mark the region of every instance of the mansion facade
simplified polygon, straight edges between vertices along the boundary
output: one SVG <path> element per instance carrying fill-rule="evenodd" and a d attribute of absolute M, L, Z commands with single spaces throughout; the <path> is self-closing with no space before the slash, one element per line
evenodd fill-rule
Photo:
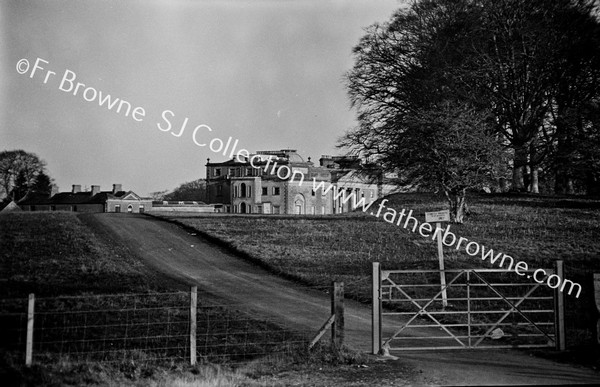
<path fill-rule="evenodd" d="M 374 179 L 361 172 L 364 168 L 357 156 L 322 156 L 319 161 L 319 165 L 315 166 L 311 159 L 305 160 L 292 148 L 273 151 L 260 151 L 243 158 L 238 157 L 225 162 L 213 163 L 208 159 L 206 166 L 206 188 L 207 202 L 216 205 L 222 212 L 237 213 L 326 215 L 352 211 L 357 201 L 363 199 L 366 204 L 394 191 L 396 186 L 385 183 L 382 175 Z M 342 200 L 351 196 L 351 200 Z"/>

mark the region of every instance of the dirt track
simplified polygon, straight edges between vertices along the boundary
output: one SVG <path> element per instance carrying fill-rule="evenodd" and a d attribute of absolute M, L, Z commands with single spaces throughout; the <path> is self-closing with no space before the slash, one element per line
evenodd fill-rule
<path fill-rule="evenodd" d="M 328 295 L 285 280 L 232 255 L 194 235 L 190 234 L 174 225 L 149 217 L 124 214 L 97 214 L 97 219 L 121 238 L 147 265 L 171 278 L 185 283 L 194 284 L 233 304 L 244 304 L 266 317 L 274 318 L 294 329 L 317 331 L 329 316 L 330 301 Z M 424 384 L 476 385 L 495 384 L 567 384 L 600 382 L 600 374 L 587 369 L 578 368 L 530 356 L 522 351 L 501 351 L 474 350 L 435 353 L 429 352 L 409 352 L 397 354 L 400 363 L 410 365 L 422 371 L 422 377 L 415 383 Z M 371 319 L 369 306 L 346 300 L 345 319 L 347 344 L 366 352 L 371 347 Z"/>

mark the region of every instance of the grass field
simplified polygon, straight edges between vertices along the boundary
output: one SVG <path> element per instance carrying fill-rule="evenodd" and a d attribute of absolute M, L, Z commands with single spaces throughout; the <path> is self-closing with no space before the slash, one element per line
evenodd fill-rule
<path fill-rule="evenodd" d="M 371 262 L 379 261 L 385 269 L 437 268 L 437 250 L 434 242 L 366 214 L 359 213 L 331 216 L 259 216 L 177 214 L 169 213 L 164 218 L 194 229 L 203 235 L 284 276 L 313 285 L 327 287 L 334 278 L 346 282 L 346 295 L 365 301 L 369 299 Z M 24 297 L 32 291 L 38 296 L 79 295 L 185 290 L 188 286 L 170 281 L 147 269 L 139 259 L 96 221 L 93 215 L 65 213 L 15 213 L 0 217 L 0 291 L 3 298 Z M 569 323 L 582 340 L 589 340 L 596 316 L 591 291 L 591 274 L 600 270 L 600 200 L 542 198 L 530 196 L 479 196 L 472 199 L 466 225 L 451 226 L 454 233 L 527 262 L 530 267 L 549 267 L 556 258 L 565 259 L 566 277 L 581 283 L 585 289 L 580 300 L 567 297 Z M 48 357 L 52 362 L 30 370 L 23 370 L 21 360 L 5 352 L 0 360 L 0 378 L 8 375 L 35 385 L 58 381 L 74 384 L 114 381 L 118 384 L 187 385 L 215 377 L 218 383 L 237 385 L 263 385 L 247 379 L 248 374 L 263 375 L 262 371 L 217 371 L 213 368 L 191 368 L 179 365 L 151 366 L 140 360 L 112 365 L 104 363 L 74 363 L 67 359 Z M 413 210 L 413 215 L 423 222 L 425 211 L 444 209 L 446 204 L 442 197 L 424 194 L 402 194 L 390 198 L 387 208 Z M 343 380 L 346 368 L 328 368 L 328 362 L 304 357 L 299 360 L 298 375 L 310 371 L 318 374 L 317 367 L 337 375 L 335 380 L 322 375 L 323 385 Z M 446 268 L 490 267 L 474 257 L 446 248 Z M 370 365 L 372 371 L 380 366 Z M 397 373 L 396 380 L 404 377 Z"/>
<path fill-rule="evenodd" d="M 2 277 L 0 283 L 0 292 L 4 298 L 25 296 L 32 292 L 42 296 L 89 293 L 135 292 L 164 289 L 165 285 L 144 268 L 143 264 L 121 244 L 115 243 L 111 236 L 94 227 L 95 219 L 89 215 L 77 215 L 63 212 L 43 213 L 20 212 L 0 216 L 0 272 Z M 166 283 L 167 288 L 173 283 Z"/>
<path fill-rule="evenodd" d="M 327 285 L 334 277 L 350 282 L 370 275 L 372 262 L 380 262 L 387 268 L 437 268 L 437 243 L 372 216 L 360 212 L 346 215 L 311 217 L 259 216 L 168 214 L 160 216 L 182 223 L 221 240 L 259 260 L 274 270 L 314 284 Z M 472 199 L 469 216 L 465 224 L 450 226 L 454 233 L 526 262 L 532 267 L 547 267 L 556 259 L 563 259 L 570 273 L 600 268 L 600 201 L 571 200 L 567 201 L 546 200 L 533 197 L 523 197 L 516 200 L 504 197 L 494 198 L 480 196 Z M 425 212 L 446 208 L 446 204 L 441 197 L 424 194 L 403 194 L 393 196 L 386 206 L 391 208 L 413 210 L 413 215 L 423 223 Z M 461 251 L 445 248 L 446 268 L 477 267 L 489 267 L 486 263 Z"/>
<path fill-rule="evenodd" d="M 347 296 L 368 302 L 370 294 L 371 262 L 380 262 L 385 269 L 436 269 L 438 264 L 436 243 L 419 235 L 365 213 L 358 213 L 329 216 L 264 216 L 165 214 L 160 216 L 192 228 L 208 236 L 222 241 L 228 246 L 280 274 L 312 285 L 327 286 L 333 279 L 345 281 Z M 470 213 L 464 225 L 452 225 L 451 229 L 455 234 L 528 263 L 530 268 L 551 267 L 556 259 L 565 260 L 565 277 L 582 284 L 583 290 L 579 300 L 567 295 L 568 321 L 577 332 L 572 337 L 572 343 L 577 344 L 590 338 L 591 327 L 595 325 L 592 278 L 591 273 L 600 269 L 600 200 L 564 198 L 548 198 L 533 196 L 495 196 L 479 195 L 470 198 Z M 400 194 L 390 197 L 387 208 L 412 210 L 415 217 L 424 223 L 424 212 L 445 209 L 447 205 L 443 197 L 431 194 Z M 489 263 L 455 249 L 445 248 L 446 268 L 491 267 Z"/>
<path fill-rule="evenodd" d="M 326 349 L 310 354 L 306 351 L 305 338 L 280 326 L 220 305 L 212 307 L 200 288 L 197 321 L 199 366 L 189 367 L 187 344 L 189 340 L 189 294 L 179 292 L 189 289 L 188 285 L 171 281 L 146 268 L 134 254 L 90 215 L 58 212 L 9 213 L 0 216 L 0 324 L 0 378 L 4 385 L 81 385 L 85 384 L 122 385 L 264 385 L 253 380 L 299 362 L 305 370 L 317 366 L 328 368 L 336 361 L 351 361 L 355 353 L 342 354 L 341 360 L 332 359 Z M 34 367 L 27 368 L 23 365 L 27 301 L 28 293 L 36 293 L 36 320 L 34 334 Z M 230 370 L 233 363 L 238 370 Z"/>

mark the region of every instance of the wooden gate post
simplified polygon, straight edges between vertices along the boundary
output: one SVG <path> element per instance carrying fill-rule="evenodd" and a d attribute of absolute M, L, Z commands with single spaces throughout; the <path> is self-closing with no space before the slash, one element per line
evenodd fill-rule
<path fill-rule="evenodd" d="M 600 273 L 593 273 L 594 289 L 594 295 L 597 312 L 596 316 L 597 316 L 595 335 L 596 340 L 596 344 L 600 344 Z"/>
<path fill-rule="evenodd" d="M 331 313 L 334 317 L 334 321 L 332 325 L 331 338 L 333 347 L 337 350 L 341 349 L 344 339 L 344 283 L 332 282 Z"/>
<path fill-rule="evenodd" d="M 381 299 L 380 295 L 381 281 L 381 273 L 380 264 L 377 262 L 373 262 L 372 267 L 372 353 L 376 355 L 380 353 L 381 347 Z"/>
<path fill-rule="evenodd" d="M 196 345 L 197 316 L 197 286 L 192 286 L 190 294 L 190 334 L 189 338 L 190 342 L 190 363 L 192 366 L 196 365 L 197 360 Z"/>
<path fill-rule="evenodd" d="M 26 358 L 25 363 L 27 367 L 32 366 L 33 344 L 34 322 L 34 315 L 35 297 L 33 293 L 30 293 L 28 300 L 28 312 L 27 325 L 26 348 Z"/>
<path fill-rule="evenodd" d="M 566 349 L 566 340 L 565 321 L 564 294 L 558 287 L 554 290 L 555 294 L 555 338 L 556 350 L 563 351 Z M 562 282 L 564 279 L 564 260 L 555 260 L 555 273 L 560 279 Z"/>

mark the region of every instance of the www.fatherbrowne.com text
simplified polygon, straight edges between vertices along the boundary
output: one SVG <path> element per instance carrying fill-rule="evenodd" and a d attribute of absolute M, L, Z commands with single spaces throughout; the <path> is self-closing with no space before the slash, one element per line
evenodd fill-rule
<path fill-rule="evenodd" d="M 376 212 L 370 211 L 373 201 L 367 202 L 364 197 L 357 199 L 355 191 L 347 194 L 345 189 L 338 189 L 330 183 L 327 184 L 323 181 L 318 182 L 314 177 L 312 183 L 314 191 L 326 194 L 332 190 L 334 201 L 344 204 L 350 202 L 354 208 L 377 218 L 381 218 L 388 223 L 400 226 L 414 233 L 419 233 L 422 237 L 434 240 L 442 237 L 442 243 L 448 247 L 453 247 L 457 250 L 463 249 L 470 257 L 480 256 L 483 261 L 487 261 L 509 271 L 514 271 L 517 275 L 532 278 L 535 282 L 546 285 L 552 289 L 557 289 L 563 293 L 566 289 L 569 296 L 575 291 L 575 297 L 579 298 L 582 288 L 580 284 L 567 279 L 563 279 L 557 274 L 549 274 L 543 269 L 539 268 L 532 272 L 525 261 L 516 261 L 513 257 L 501 252 L 495 253 L 494 249 L 489 249 L 478 243 L 463 237 L 459 237 L 450 231 L 450 224 L 445 228 L 435 227 L 425 222 L 421 223 L 413 216 L 413 211 L 404 209 L 399 212 L 392 208 L 386 207 L 387 199 L 383 199 L 379 204 Z M 297 173 L 301 176 L 297 182 L 300 187 L 304 182 L 304 176 L 302 172 L 296 170 L 292 171 L 288 166 L 282 166 L 278 169 L 274 166 L 266 166 L 263 171 L 276 175 L 281 178 L 289 178 L 293 181 Z M 285 171 L 282 175 L 281 171 Z"/>

